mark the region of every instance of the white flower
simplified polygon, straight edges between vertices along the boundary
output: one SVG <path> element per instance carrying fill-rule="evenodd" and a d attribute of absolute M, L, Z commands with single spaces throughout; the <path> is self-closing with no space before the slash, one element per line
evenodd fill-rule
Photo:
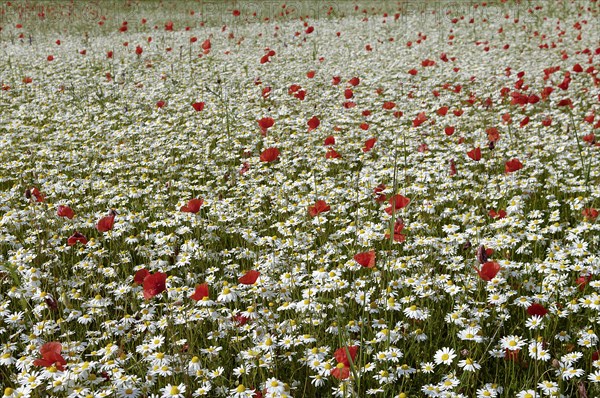
<path fill-rule="evenodd" d="M 438 365 L 440 364 L 451 365 L 453 361 L 456 356 L 454 349 L 448 348 L 449 347 L 445 347 L 440 350 L 436 351 L 435 355 L 434 356 L 434 362 Z"/>

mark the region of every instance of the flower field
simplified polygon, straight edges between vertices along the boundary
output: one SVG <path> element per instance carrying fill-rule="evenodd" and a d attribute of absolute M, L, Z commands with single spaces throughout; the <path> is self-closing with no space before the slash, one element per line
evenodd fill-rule
<path fill-rule="evenodd" d="M 183 1 L 1 1 L 0 10 L 0 393 L 4 397 L 161 397 L 477 397 L 599 397 L 600 391 L 600 149 L 600 4 L 597 0 L 531 1 Z"/>

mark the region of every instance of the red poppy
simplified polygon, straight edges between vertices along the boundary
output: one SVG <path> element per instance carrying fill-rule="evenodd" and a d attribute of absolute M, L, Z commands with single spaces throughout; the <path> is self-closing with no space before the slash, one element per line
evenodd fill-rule
<path fill-rule="evenodd" d="M 342 156 L 334 149 L 330 147 L 329 147 L 326 152 L 325 157 L 327 159 L 332 159 L 341 158 Z"/>
<path fill-rule="evenodd" d="M 203 284 L 199 284 L 196 286 L 194 294 L 191 295 L 190 298 L 196 301 L 200 301 L 204 299 L 205 297 L 208 298 L 209 296 L 209 288 L 207 283 L 201 283 Z"/>
<path fill-rule="evenodd" d="M 482 265 L 481 269 L 477 269 L 473 267 L 476 271 L 480 277 L 482 279 L 485 281 L 489 281 L 493 279 L 498 273 L 500 270 L 500 266 L 498 263 L 494 262 L 487 262 Z"/>
<path fill-rule="evenodd" d="M 589 276 L 581 276 L 576 279 L 576 284 L 578 288 L 580 291 L 584 291 L 586 286 L 592 278 L 592 275 L 587 275 Z"/>
<path fill-rule="evenodd" d="M 341 81 L 341 77 L 339 76 L 333 76 L 332 81 L 332 85 L 338 85 Z"/>
<path fill-rule="evenodd" d="M 450 165 L 450 170 L 449 175 L 452 176 L 457 174 L 457 170 L 456 165 L 454 159 L 450 159 L 449 163 Z"/>
<path fill-rule="evenodd" d="M 158 101 L 157 101 L 156 105 L 159 109 L 164 107 L 166 103 L 165 102 L 165 101 L 160 100 Z"/>
<path fill-rule="evenodd" d="M 203 102 L 198 102 L 191 104 L 195 111 L 199 112 L 203 110 L 205 106 L 205 103 Z"/>
<path fill-rule="evenodd" d="M 546 127 L 551 126 L 552 122 L 552 118 L 549 116 L 545 118 L 541 121 L 542 125 Z"/>
<path fill-rule="evenodd" d="M 111 213 L 110 215 L 101 218 L 96 225 L 96 229 L 100 232 L 105 232 L 109 231 L 113 229 L 114 225 L 115 214 Z"/>
<path fill-rule="evenodd" d="M 36 202 L 44 202 L 45 200 L 45 194 L 42 193 L 35 187 L 30 188 L 32 189 L 26 190 L 25 194 L 27 198 L 31 198 L 32 196 L 34 197 Z"/>
<path fill-rule="evenodd" d="M 308 207 L 308 211 L 310 216 L 313 217 L 321 213 L 330 211 L 330 206 L 323 200 L 317 200 L 314 205 Z"/>
<path fill-rule="evenodd" d="M 248 270 L 243 276 L 238 279 L 238 283 L 246 285 L 251 285 L 255 283 L 260 275 L 260 272 L 255 270 Z"/>
<path fill-rule="evenodd" d="M 88 241 L 86 237 L 82 234 L 76 231 L 68 238 L 67 243 L 69 246 L 73 246 L 79 242 L 80 243 L 84 245 L 86 245 Z"/>
<path fill-rule="evenodd" d="M 143 48 L 142 47 L 138 45 L 135 50 L 136 55 L 140 56 L 143 52 Z"/>
<path fill-rule="evenodd" d="M 342 363 L 347 366 L 349 366 L 354 362 L 358 352 L 359 348 L 358 346 L 348 346 L 346 347 L 342 347 L 337 349 L 334 353 L 334 357 L 338 363 Z"/>
<path fill-rule="evenodd" d="M 358 253 L 353 257 L 356 262 L 363 267 L 369 268 L 373 268 L 375 265 L 376 255 L 374 250 L 370 250 L 372 251 Z"/>
<path fill-rule="evenodd" d="M 414 76 L 418 74 L 418 71 L 417 70 L 413 68 L 414 69 L 410 69 L 408 72 L 410 75 Z"/>
<path fill-rule="evenodd" d="M 507 214 L 505 210 L 501 209 L 499 209 L 497 213 L 495 210 L 491 209 L 488 213 L 489 216 L 493 218 L 501 219 L 506 217 Z"/>
<path fill-rule="evenodd" d="M 393 229 L 393 235 L 394 233 L 393 240 L 396 242 L 404 242 L 406 239 L 406 237 L 402 232 L 405 226 L 402 218 L 398 218 L 395 223 Z M 389 239 L 391 234 L 387 233 L 385 235 L 385 239 Z"/>
<path fill-rule="evenodd" d="M 134 274 L 134 283 L 139 285 L 143 284 L 145 278 L 151 274 L 147 269 L 143 268 L 139 270 Z"/>
<path fill-rule="evenodd" d="M 394 102 L 390 101 L 386 102 L 384 102 L 383 107 L 383 109 L 389 110 L 393 109 L 396 105 Z"/>
<path fill-rule="evenodd" d="M 166 291 L 166 284 L 167 274 L 160 272 L 156 272 L 156 273 L 148 275 L 144 278 L 143 283 L 143 290 L 144 298 L 147 300 L 165 291 Z"/>
<path fill-rule="evenodd" d="M 369 152 L 374 146 L 377 141 L 377 138 L 373 137 L 374 138 L 370 138 L 365 141 L 365 145 L 362 149 L 363 152 Z"/>
<path fill-rule="evenodd" d="M 355 86 L 359 85 L 360 81 L 361 80 L 357 77 L 354 77 L 352 78 L 347 82 L 353 86 Z"/>
<path fill-rule="evenodd" d="M 500 139 L 500 135 L 497 129 L 498 128 L 492 127 L 486 129 L 486 133 L 488 138 L 488 141 L 492 142 L 496 142 Z"/>
<path fill-rule="evenodd" d="M 441 106 L 436 112 L 437 114 L 441 116 L 445 116 L 447 113 L 449 109 L 449 107 L 447 106 Z"/>
<path fill-rule="evenodd" d="M 324 146 L 328 146 L 335 145 L 335 137 L 331 135 L 327 137 L 326 137 L 324 141 Z"/>
<path fill-rule="evenodd" d="M 410 203 L 410 199 L 399 194 L 395 194 L 392 198 L 389 199 L 390 206 L 384 210 L 390 215 L 392 214 L 397 210 L 401 209 L 405 207 Z"/>
<path fill-rule="evenodd" d="M 57 215 L 60 217 L 65 217 L 70 219 L 74 219 L 73 218 L 75 214 L 73 210 L 68 206 L 63 205 L 59 205 L 57 209 Z"/>
<path fill-rule="evenodd" d="M 453 126 L 446 126 L 444 130 L 445 134 L 448 136 L 449 136 L 453 135 L 455 131 L 455 127 Z"/>
<path fill-rule="evenodd" d="M 475 161 L 480 161 L 481 159 L 481 151 L 480 147 L 479 147 L 472 149 L 473 150 L 467 152 L 468 157 Z"/>
<path fill-rule="evenodd" d="M 263 162 L 272 162 L 278 159 L 280 154 L 280 151 L 275 147 L 271 147 L 266 149 L 261 153 L 260 157 L 260 161 Z"/>
<path fill-rule="evenodd" d="M 173 31 L 173 29 L 174 25 L 172 21 L 167 21 L 169 22 L 165 23 L 165 31 Z"/>
<path fill-rule="evenodd" d="M 582 137 L 583 141 L 587 142 L 588 144 L 593 145 L 596 143 L 595 137 L 596 136 L 592 133 L 585 135 Z"/>
<path fill-rule="evenodd" d="M 354 95 L 352 89 L 348 88 L 344 90 L 344 95 L 345 99 L 349 100 L 349 99 L 353 98 Z"/>
<path fill-rule="evenodd" d="M 34 360 L 33 364 L 34 366 L 49 367 L 53 366 L 60 371 L 64 371 L 64 365 L 66 365 L 66 360 L 62 357 L 61 353 L 62 349 L 62 345 L 58 342 L 48 342 L 40 347 L 40 353 L 43 358 Z"/>
<path fill-rule="evenodd" d="M 308 79 L 309 78 L 314 78 L 316 72 L 313 70 L 309 70 L 311 71 L 308 71 L 306 75 Z"/>
<path fill-rule="evenodd" d="M 274 119 L 270 117 L 265 117 L 263 118 L 262 118 L 257 121 L 263 135 L 263 136 L 266 135 L 268 128 L 272 127 L 274 124 Z"/>
<path fill-rule="evenodd" d="M 507 173 L 514 172 L 520 170 L 523 166 L 523 164 L 516 158 L 510 160 L 505 163 L 505 172 Z"/>
<path fill-rule="evenodd" d="M 180 208 L 180 211 L 190 213 L 198 213 L 200 209 L 203 204 L 203 199 L 199 198 L 195 198 L 190 200 L 189 199 L 188 203 Z"/>
<path fill-rule="evenodd" d="M 315 116 L 312 117 L 312 118 L 308 120 L 307 124 L 309 128 L 308 130 L 309 132 L 316 129 L 320 124 L 320 120 Z"/>
<path fill-rule="evenodd" d="M 387 199 L 386 195 L 382 192 L 386 189 L 386 186 L 383 184 L 381 184 L 374 188 L 375 201 L 379 203 L 385 202 Z"/>
<path fill-rule="evenodd" d="M 413 127 L 417 127 L 419 126 L 427 120 L 427 118 L 425 112 L 420 112 L 414 120 L 413 118 Z"/>
<path fill-rule="evenodd" d="M 535 315 L 544 317 L 548 312 L 548 311 L 545 307 L 538 303 L 532 303 L 527 309 L 527 313 L 531 316 Z"/>
<path fill-rule="evenodd" d="M 585 219 L 590 220 L 594 220 L 598 217 L 599 213 L 595 208 L 586 208 L 582 210 L 582 214 Z"/>
<path fill-rule="evenodd" d="M 238 313 L 234 317 L 233 315 L 233 320 L 236 324 L 238 326 L 242 326 L 246 324 L 250 319 L 251 318 L 246 317 L 243 315 Z"/>
<path fill-rule="evenodd" d="M 241 13 L 240 12 L 238 9 L 235 9 L 232 11 L 232 15 L 238 17 L 236 16 L 240 16 Z"/>

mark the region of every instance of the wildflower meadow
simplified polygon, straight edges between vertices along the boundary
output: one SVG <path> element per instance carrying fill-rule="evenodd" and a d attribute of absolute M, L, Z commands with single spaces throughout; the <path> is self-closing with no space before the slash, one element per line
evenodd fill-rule
<path fill-rule="evenodd" d="M 355 0 L 257 1 L 96 0 L 86 1 L 0 0 L 0 381 L 2 398 L 375 397 L 399 398 L 420 397 L 600 397 L 600 139 L 600 4 L 597 0 L 379 1 Z"/>

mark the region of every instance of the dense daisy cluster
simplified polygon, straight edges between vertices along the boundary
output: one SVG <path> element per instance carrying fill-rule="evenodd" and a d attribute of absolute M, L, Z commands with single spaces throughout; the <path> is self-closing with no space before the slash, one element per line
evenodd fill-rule
<path fill-rule="evenodd" d="M 600 141 L 600 45 L 597 34 L 600 4 L 595 0 L 558 2 L 330 2 L 213 2 L 65 3 L 2 2 L 0 26 L 0 376 L 3 397 L 236 397 L 563 397 L 600 395 L 599 311 L 600 307 Z"/>

